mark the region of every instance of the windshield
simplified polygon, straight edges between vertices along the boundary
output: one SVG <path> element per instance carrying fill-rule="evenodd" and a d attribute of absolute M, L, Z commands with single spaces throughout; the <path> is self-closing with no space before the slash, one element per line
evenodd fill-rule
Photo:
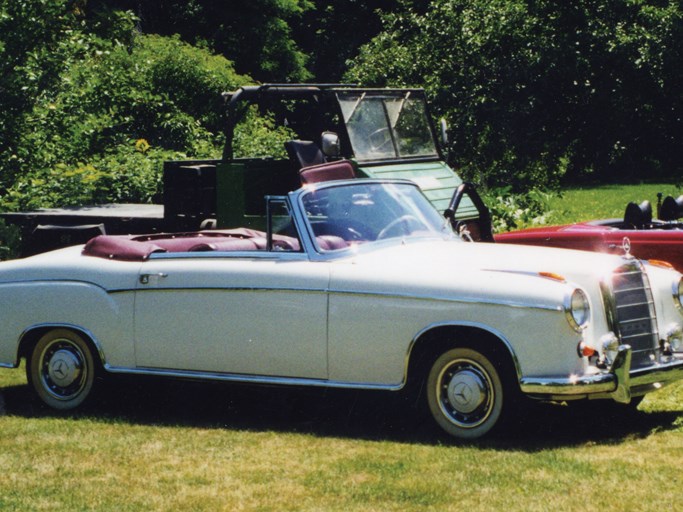
<path fill-rule="evenodd" d="M 438 156 L 429 122 L 424 97 L 413 91 L 398 91 L 394 93 L 373 94 L 358 91 L 338 93 L 338 98 L 355 156 L 360 161 L 432 156 Z"/>
<path fill-rule="evenodd" d="M 361 184 L 353 183 L 317 189 L 313 188 L 302 196 L 301 201 L 311 227 L 321 249 L 326 250 L 337 249 L 360 243 L 369 242 L 392 238 L 449 237 L 453 235 L 449 225 L 433 207 L 416 186 L 408 183 L 369 183 Z"/>

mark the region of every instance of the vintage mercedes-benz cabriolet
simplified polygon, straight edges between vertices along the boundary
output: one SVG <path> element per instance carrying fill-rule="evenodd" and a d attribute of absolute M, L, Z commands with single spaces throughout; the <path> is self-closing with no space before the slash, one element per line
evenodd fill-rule
<path fill-rule="evenodd" d="M 464 243 L 411 181 L 355 179 L 309 184 L 284 196 L 267 196 L 267 224 L 262 231 L 251 228 L 219 229 L 171 235 L 99 236 L 86 244 L 0 264 L 0 365 L 13 368 L 25 357 L 29 382 L 43 402 L 56 409 L 72 409 L 93 399 L 102 375 L 121 373 L 273 384 L 387 390 L 424 389 L 424 399 L 436 423 L 455 438 L 479 438 L 517 413 L 520 402 L 529 398 L 559 401 L 601 399 L 612 403 L 635 404 L 647 393 L 683 377 L 682 282 L 680 273 L 636 260 L 628 254 L 620 256 L 511 245 Z"/>

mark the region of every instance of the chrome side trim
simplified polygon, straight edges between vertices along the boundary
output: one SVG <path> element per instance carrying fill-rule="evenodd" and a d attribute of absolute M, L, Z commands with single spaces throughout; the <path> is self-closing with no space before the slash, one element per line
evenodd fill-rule
<path fill-rule="evenodd" d="M 178 252 L 154 253 L 149 256 L 148 261 L 158 260 L 179 259 L 190 259 L 194 260 L 203 259 L 234 259 L 247 260 L 251 259 L 256 260 L 280 260 L 303 261 L 308 261 L 308 256 L 305 252 L 299 251 L 261 251 L 256 250 L 252 251 L 212 251 Z"/>
<path fill-rule="evenodd" d="M 186 379 L 192 379 L 259 384 L 318 387 L 377 390 L 398 391 L 403 387 L 403 383 L 395 384 L 384 384 L 351 382 L 333 381 L 322 379 L 316 379 L 239 374 L 166 369 L 117 367 L 104 364 L 105 370 L 111 373 L 124 374 L 159 376 Z"/>
<path fill-rule="evenodd" d="M 361 291 L 354 291 L 319 288 L 301 288 L 249 287 L 227 287 L 223 286 L 209 287 L 169 287 L 113 289 L 107 293 L 121 293 L 130 292 L 192 290 L 196 291 L 205 290 L 221 290 L 227 292 L 243 292 L 247 291 L 256 292 L 291 292 L 324 293 L 343 295 L 406 299 L 454 303 L 501 306 L 560 312 L 564 310 L 562 305 L 553 306 L 544 304 L 536 304 L 517 301 L 512 301 L 477 298 L 462 298 L 440 297 L 429 295 L 405 294 L 389 292 Z"/>
<path fill-rule="evenodd" d="M 404 299 L 411 299 L 455 303 L 505 306 L 509 307 L 545 310 L 559 312 L 563 311 L 563 306 L 559 304 L 555 306 L 540 304 L 527 303 L 519 301 L 486 299 L 480 298 L 463 298 L 439 297 L 428 295 L 407 294 L 386 292 L 366 291 L 354 291 L 329 289 L 329 293 L 344 295 L 351 295 L 381 297 L 390 297 Z"/>
<path fill-rule="evenodd" d="M 167 287 L 159 287 L 141 288 L 125 290 L 121 289 L 110 293 L 118 293 L 126 291 L 132 292 L 165 291 L 205 291 L 210 290 L 214 291 L 235 292 L 294 292 L 317 293 L 327 293 L 327 290 L 323 288 L 294 288 L 282 287 L 278 288 L 264 287 L 230 287 L 218 286 L 214 287 L 210 286 L 198 287 L 175 287 L 169 286 Z"/>
<path fill-rule="evenodd" d="M 56 278 L 52 279 L 48 278 L 41 278 L 39 279 L 27 279 L 8 281 L 2 283 L 3 286 L 8 285 L 21 285 L 32 284 L 55 283 L 74 284 L 89 285 L 100 289 L 105 292 L 109 291 L 100 284 L 90 281 L 78 279 L 74 279 Z"/>

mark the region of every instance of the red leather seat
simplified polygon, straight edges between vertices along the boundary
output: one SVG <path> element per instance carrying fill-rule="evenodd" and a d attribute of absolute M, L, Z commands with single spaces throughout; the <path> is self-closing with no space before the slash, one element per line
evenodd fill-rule
<path fill-rule="evenodd" d="M 323 182 L 337 180 L 352 179 L 356 177 L 353 166 L 349 160 L 341 160 L 302 168 L 299 172 L 299 176 L 302 184 L 306 184 Z"/>

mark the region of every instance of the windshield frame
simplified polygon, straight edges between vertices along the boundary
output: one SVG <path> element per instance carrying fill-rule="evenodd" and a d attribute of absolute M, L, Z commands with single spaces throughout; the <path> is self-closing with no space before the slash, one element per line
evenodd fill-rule
<path fill-rule="evenodd" d="M 306 186 L 290 193 L 290 199 L 302 239 L 306 239 L 307 252 L 328 257 L 332 255 L 344 255 L 378 247 L 428 240 L 460 240 L 453 231 L 448 221 L 436 210 L 416 184 L 410 180 L 362 179 L 342 180 Z M 313 226 L 314 215 L 308 215 L 306 199 L 312 194 L 321 193 L 333 193 L 335 188 L 348 195 L 355 192 L 359 197 L 371 190 L 391 196 L 396 194 L 408 196 L 416 202 L 409 207 L 419 208 L 421 217 L 419 220 L 424 223 L 425 230 L 415 230 L 409 233 L 394 233 L 382 239 L 351 240 L 346 247 L 329 249 L 323 248 L 316 237 L 322 233 Z M 330 219 L 329 215 L 318 220 Z M 333 221 L 330 225 L 339 226 Z"/>
<path fill-rule="evenodd" d="M 420 89 L 345 89 L 335 91 L 344 126 L 355 160 L 365 164 L 375 162 L 427 160 L 442 159 L 441 150 L 437 140 L 424 90 Z M 399 121 L 407 118 L 401 115 L 408 105 L 416 107 L 405 112 L 415 112 L 422 121 L 418 124 L 411 124 L 407 135 L 402 136 L 399 130 Z M 375 126 L 368 122 L 358 123 L 363 130 L 356 132 L 351 121 L 363 105 L 378 107 L 367 111 L 368 115 L 374 114 Z M 411 151 L 409 142 L 411 139 L 418 142 L 417 147 L 428 146 L 427 151 Z M 372 137 L 376 138 L 374 145 L 370 142 Z M 379 138 L 380 134 L 384 136 L 383 140 Z M 414 110 L 419 106 L 419 111 Z"/>

